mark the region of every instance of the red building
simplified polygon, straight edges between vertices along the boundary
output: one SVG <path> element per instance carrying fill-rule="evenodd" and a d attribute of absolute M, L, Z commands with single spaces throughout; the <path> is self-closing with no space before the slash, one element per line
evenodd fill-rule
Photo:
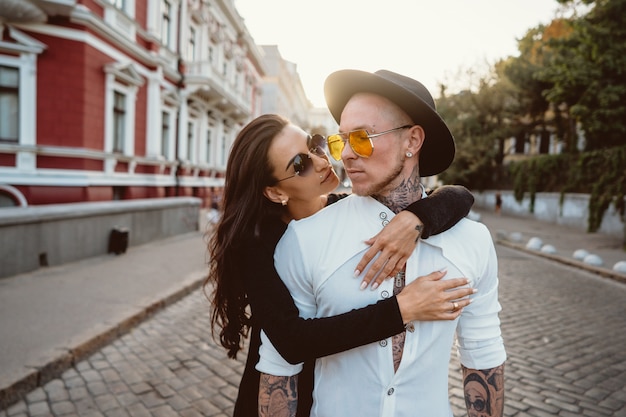
<path fill-rule="evenodd" d="M 261 54 L 235 9 L 233 0 L 0 0 L 0 206 L 27 205 L 177 196 L 203 197 L 209 205 L 211 187 L 221 187 L 229 148 L 240 128 L 260 111 L 260 91 L 264 70 Z"/>

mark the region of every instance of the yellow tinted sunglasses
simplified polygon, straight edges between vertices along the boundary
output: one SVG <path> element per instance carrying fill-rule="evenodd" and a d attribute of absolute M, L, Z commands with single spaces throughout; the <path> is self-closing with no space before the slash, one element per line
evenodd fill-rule
<path fill-rule="evenodd" d="M 347 141 L 355 154 L 361 157 L 367 158 L 371 156 L 374 148 L 372 139 L 398 130 L 405 129 L 413 127 L 413 125 L 405 125 L 400 127 L 395 128 L 375 134 L 370 134 L 364 129 L 360 129 L 344 133 L 339 133 L 328 136 L 327 140 L 329 152 L 334 159 L 339 161 L 346 142 Z"/>

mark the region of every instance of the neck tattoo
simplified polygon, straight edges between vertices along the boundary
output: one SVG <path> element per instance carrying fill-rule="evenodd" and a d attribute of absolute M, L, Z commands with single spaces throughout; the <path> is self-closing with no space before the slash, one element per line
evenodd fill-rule
<path fill-rule="evenodd" d="M 424 191 L 424 186 L 421 184 L 419 175 L 416 177 L 412 177 L 407 180 L 404 180 L 397 188 L 386 195 L 377 195 L 371 196 L 386 206 L 396 214 L 407 207 L 412 203 L 422 198 Z"/>

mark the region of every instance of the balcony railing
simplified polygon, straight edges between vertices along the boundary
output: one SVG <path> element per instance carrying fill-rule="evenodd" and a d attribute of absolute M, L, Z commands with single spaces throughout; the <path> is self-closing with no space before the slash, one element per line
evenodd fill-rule
<path fill-rule="evenodd" d="M 214 64 L 208 61 L 197 61 L 187 64 L 187 83 L 192 84 L 203 85 L 209 88 L 211 97 L 214 98 L 223 98 L 227 103 L 231 103 L 233 107 L 247 114 L 251 114 L 252 110 L 252 100 L 249 94 L 246 94 L 246 88 L 240 88 L 244 91 L 238 91 L 237 86 L 215 67 Z"/>

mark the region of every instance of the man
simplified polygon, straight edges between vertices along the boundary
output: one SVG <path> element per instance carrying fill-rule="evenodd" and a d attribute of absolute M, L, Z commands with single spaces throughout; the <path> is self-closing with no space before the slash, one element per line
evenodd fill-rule
<path fill-rule="evenodd" d="M 325 82 L 326 101 L 342 133 L 328 137 L 329 151 L 334 158 L 341 159 L 352 184 L 353 195 L 303 220 L 291 223 L 276 249 L 275 262 L 278 272 L 289 288 L 302 316 L 306 318 L 335 315 L 376 302 L 390 296 L 407 282 L 436 270 L 447 269 L 447 278 L 466 277 L 477 291 L 457 320 L 449 321 L 406 323 L 406 331 L 391 338 L 316 360 L 313 416 L 452 416 L 448 399 L 448 369 L 451 349 L 456 335 L 462 365 L 466 404 L 471 413 L 487 408 L 493 416 L 502 416 L 504 400 L 504 362 L 506 358 L 499 325 L 497 259 L 489 231 L 481 224 L 465 219 L 449 230 L 421 242 L 407 261 L 405 275 L 401 273 L 393 280 L 387 280 L 374 291 L 360 290 L 358 280 L 350 279 L 362 253 L 368 249 L 364 241 L 379 231 L 397 213 L 412 201 L 425 196 L 420 176 L 435 175 L 447 169 L 454 157 L 455 148 L 452 134 L 436 111 L 432 97 L 420 82 L 389 71 L 368 72 L 345 70 L 332 73 Z M 274 415 L 291 409 L 297 397 L 290 383 L 301 369 L 301 365 L 288 365 L 264 337 L 258 369 L 265 374 L 260 386 L 260 414 Z M 484 382 L 490 394 L 478 400 L 472 387 L 477 379 Z M 457 302 L 451 302 L 450 311 L 458 308 Z"/>

